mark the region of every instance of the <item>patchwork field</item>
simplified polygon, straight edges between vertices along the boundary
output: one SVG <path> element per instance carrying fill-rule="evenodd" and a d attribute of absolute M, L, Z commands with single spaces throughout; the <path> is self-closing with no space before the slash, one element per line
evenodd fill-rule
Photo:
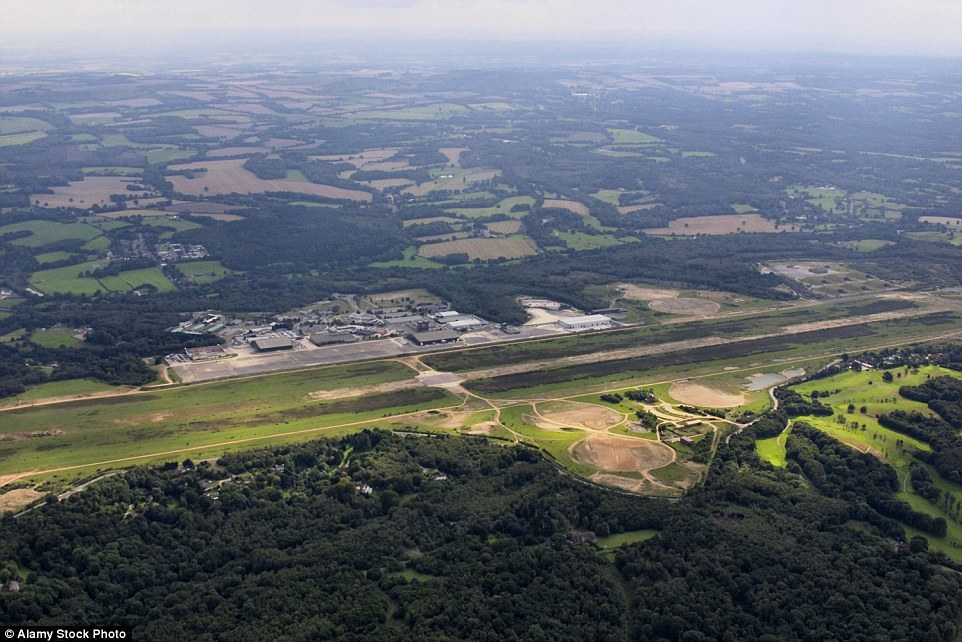
<path fill-rule="evenodd" d="M 196 172 L 194 179 L 183 176 L 171 176 L 169 179 L 177 192 L 191 195 L 243 193 L 288 192 L 308 194 L 335 199 L 362 201 L 370 201 L 372 197 L 371 193 L 300 181 L 284 180 L 263 180 L 244 168 L 244 159 L 205 161 L 172 166 L 171 170 L 180 171 L 186 170 Z"/>
<path fill-rule="evenodd" d="M 431 172 L 438 175 L 434 180 L 406 188 L 401 192 L 413 196 L 422 196 L 434 191 L 446 190 L 455 191 L 464 191 L 472 187 L 474 183 L 491 180 L 501 174 L 501 170 L 463 170 L 453 168 L 443 172 Z"/>
<path fill-rule="evenodd" d="M 797 227 L 792 225 L 777 226 L 774 220 L 766 219 L 756 214 L 742 214 L 738 215 L 705 216 L 680 218 L 671 221 L 668 227 L 643 229 L 643 233 L 651 235 L 695 235 L 699 234 L 714 235 L 723 235 L 741 232 L 752 233 L 793 232 L 799 231 Z"/>
<path fill-rule="evenodd" d="M 523 238 L 472 238 L 422 245 L 418 251 L 418 255 L 428 258 L 461 253 L 467 254 L 469 260 L 479 259 L 486 260 L 501 258 L 510 259 L 533 255 L 537 253 L 531 242 Z"/>

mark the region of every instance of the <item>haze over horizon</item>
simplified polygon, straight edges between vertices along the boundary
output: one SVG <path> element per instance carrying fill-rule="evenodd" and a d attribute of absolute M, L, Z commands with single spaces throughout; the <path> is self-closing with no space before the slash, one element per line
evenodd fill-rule
<path fill-rule="evenodd" d="M 848 53 L 872 55 L 962 56 L 962 0 L 920 0 L 909 3 L 896 0 L 813 0 L 803 3 L 780 0 L 599 0 L 591 3 L 577 0 L 322 0 L 315 2 L 283 0 L 267 3 L 251 0 L 212 0 L 208 2 L 135 0 L 1 0 L 0 45 L 6 49 L 64 44 L 98 46 L 115 41 L 137 41 L 147 52 L 169 44 L 164 37 L 208 32 L 223 43 L 243 44 L 252 29 L 268 35 L 289 29 L 319 37 L 444 39 L 563 42 L 578 46 L 594 43 L 709 48 L 725 50 Z"/>

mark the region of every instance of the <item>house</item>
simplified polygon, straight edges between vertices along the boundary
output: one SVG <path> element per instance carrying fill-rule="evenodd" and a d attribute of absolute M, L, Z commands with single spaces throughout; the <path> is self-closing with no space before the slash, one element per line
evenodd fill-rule
<path fill-rule="evenodd" d="M 20 582 L 17 580 L 10 580 L 7 585 L 7 590 L 11 592 L 20 592 Z"/>
<path fill-rule="evenodd" d="M 611 328 L 612 324 L 611 318 L 598 314 L 592 315 L 584 315 L 559 319 L 557 323 L 560 327 L 570 331 L 576 331 Z"/>

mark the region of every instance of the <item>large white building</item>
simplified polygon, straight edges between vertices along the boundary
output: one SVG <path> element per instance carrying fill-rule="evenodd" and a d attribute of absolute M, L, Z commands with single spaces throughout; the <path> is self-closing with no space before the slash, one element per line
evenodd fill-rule
<path fill-rule="evenodd" d="M 561 327 L 567 330 L 572 331 L 603 329 L 612 327 L 612 320 L 604 315 L 587 315 L 563 318 L 559 319 L 557 323 Z"/>

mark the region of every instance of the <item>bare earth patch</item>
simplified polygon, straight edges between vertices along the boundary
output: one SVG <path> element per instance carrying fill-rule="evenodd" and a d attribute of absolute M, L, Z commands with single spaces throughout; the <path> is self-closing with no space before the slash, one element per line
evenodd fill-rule
<path fill-rule="evenodd" d="M 418 387 L 422 384 L 415 380 L 402 380 L 367 386 L 352 388 L 343 388 L 328 390 L 317 391 L 309 393 L 310 397 L 320 400 L 325 400 L 359 396 L 374 393 L 390 392 L 400 390 Z"/>
<path fill-rule="evenodd" d="M 957 217 L 935 216 L 923 216 L 918 219 L 922 222 L 926 222 L 936 224 L 940 224 L 952 227 L 953 226 L 962 226 L 962 218 Z"/>
<path fill-rule="evenodd" d="M 617 289 L 624 293 L 624 298 L 633 300 L 650 301 L 661 299 L 678 297 L 679 292 L 675 290 L 642 287 L 632 284 L 617 284 Z"/>
<path fill-rule="evenodd" d="M 460 155 L 469 148 L 457 147 L 444 147 L 439 149 L 439 152 L 447 157 L 450 164 L 456 166 L 460 167 Z"/>
<path fill-rule="evenodd" d="M 42 494 L 32 489 L 16 489 L 0 495 L 0 514 L 6 511 L 16 511 L 41 498 Z"/>
<path fill-rule="evenodd" d="M 581 216 L 586 217 L 589 215 L 589 211 L 586 205 L 578 201 L 558 199 L 545 199 L 543 206 L 545 208 L 555 208 L 566 209 Z"/>
<path fill-rule="evenodd" d="M 361 201 L 370 201 L 372 197 L 371 193 L 301 181 L 283 180 L 267 180 L 261 179 L 243 167 L 245 159 L 203 161 L 173 166 L 169 168 L 176 171 L 191 170 L 198 172 L 193 179 L 182 175 L 169 176 L 175 190 L 181 193 L 193 195 L 243 193 L 287 192 L 302 193 L 337 199 Z"/>
<path fill-rule="evenodd" d="M 422 256 L 428 258 L 450 254 L 465 253 L 470 261 L 478 258 L 483 260 L 501 258 L 511 259 L 534 255 L 538 253 L 526 239 L 518 238 L 472 238 L 431 244 L 421 246 L 418 253 Z"/>
<path fill-rule="evenodd" d="M 702 385 L 685 381 L 673 384 L 669 391 L 670 396 L 682 403 L 695 406 L 719 408 L 728 407 L 736 407 L 745 404 L 744 395 L 729 393 Z"/>
<path fill-rule="evenodd" d="M 544 418 L 556 423 L 572 426 L 578 426 L 594 430 L 604 430 L 623 421 L 624 417 L 619 413 L 611 409 L 591 404 L 571 403 L 571 409 L 543 414 Z"/>
<path fill-rule="evenodd" d="M 674 314 L 699 315 L 711 315 L 717 313 L 721 306 L 717 302 L 694 298 L 667 298 L 650 301 L 649 307 L 657 311 Z"/>
<path fill-rule="evenodd" d="M 668 227 L 646 229 L 642 230 L 645 234 L 654 235 L 693 235 L 697 234 L 718 235 L 732 234 L 738 232 L 787 232 L 798 231 L 797 227 L 789 225 L 776 226 L 774 220 L 766 219 L 756 214 L 741 214 L 739 215 L 730 215 L 687 217 L 676 219 L 670 222 Z"/>
<path fill-rule="evenodd" d="M 569 453 L 576 462 L 596 468 L 600 471 L 612 473 L 623 472 L 635 472 L 644 473 L 670 464 L 674 458 L 674 451 L 665 444 L 656 441 L 604 434 L 592 435 L 572 445 Z"/>

